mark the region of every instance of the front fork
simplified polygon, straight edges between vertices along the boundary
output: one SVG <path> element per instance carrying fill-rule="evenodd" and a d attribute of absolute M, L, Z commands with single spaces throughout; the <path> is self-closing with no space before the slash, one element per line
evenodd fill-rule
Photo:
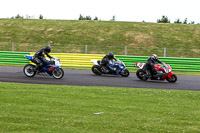
<path fill-rule="evenodd" d="M 169 79 L 171 79 L 171 76 L 175 74 L 172 72 L 170 72 L 168 76 Z"/>

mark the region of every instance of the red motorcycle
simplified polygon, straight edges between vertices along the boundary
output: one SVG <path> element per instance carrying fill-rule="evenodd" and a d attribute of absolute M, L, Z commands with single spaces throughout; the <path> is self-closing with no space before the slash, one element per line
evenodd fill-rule
<path fill-rule="evenodd" d="M 144 69 L 146 63 L 142 63 L 136 62 L 135 65 L 136 67 L 140 68 L 136 73 L 137 77 L 141 80 L 145 81 L 150 78 L 152 80 L 166 80 L 171 83 L 175 83 L 177 81 L 177 77 L 172 71 L 172 67 L 171 69 L 170 65 L 166 64 L 162 65 L 158 64 L 155 64 L 154 66 L 157 70 L 159 74 L 158 74 L 159 76 L 158 77 L 154 77 L 154 74 L 148 70 Z"/>

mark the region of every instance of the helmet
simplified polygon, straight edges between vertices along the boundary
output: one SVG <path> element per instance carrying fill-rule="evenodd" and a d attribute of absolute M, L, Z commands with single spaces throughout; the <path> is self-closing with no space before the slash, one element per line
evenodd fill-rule
<path fill-rule="evenodd" d="M 108 57 L 108 59 L 113 59 L 114 58 L 114 54 L 111 52 L 107 55 Z"/>
<path fill-rule="evenodd" d="M 158 56 L 156 54 L 152 54 L 151 59 L 156 60 L 158 59 Z"/>
<path fill-rule="evenodd" d="M 50 46 L 46 46 L 44 49 L 45 52 L 50 53 L 51 51 L 51 47 Z"/>

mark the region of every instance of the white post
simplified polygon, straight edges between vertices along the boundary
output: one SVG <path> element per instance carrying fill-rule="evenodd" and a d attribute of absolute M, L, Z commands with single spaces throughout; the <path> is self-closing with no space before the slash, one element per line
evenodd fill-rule
<path fill-rule="evenodd" d="M 166 57 L 166 48 L 164 48 L 164 57 Z"/>
<path fill-rule="evenodd" d="M 12 52 L 14 52 L 14 42 L 12 42 Z"/>
<path fill-rule="evenodd" d="M 125 55 L 127 55 L 127 46 L 125 46 Z"/>
<path fill-rule="evenodd" d="M 87 49 L 88 49 L 87 45 L 85 45 L 85 54 L 87 54 Z"/>

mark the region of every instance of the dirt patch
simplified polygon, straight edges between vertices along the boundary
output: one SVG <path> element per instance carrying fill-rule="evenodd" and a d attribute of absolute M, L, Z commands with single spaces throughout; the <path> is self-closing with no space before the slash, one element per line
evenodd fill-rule
<path fill-rule="evenodd" d="M 105 39 L 104 38 L 100 38 L 99 41 L 104 41 Z"/>
<path fill-rule="evenodd" d="M 21 44 L 18 46 L 23 47 L 27 47 L 31 45 L 27 43 L 25 44 Z"/>
<path fill-rule="evenodd" d="M 59 32 L 63 32 L 65 30 L 61 29 L 58 29 L 55 31 Z"/>
<path fill-rule="evenodd" d="M 78 30 L 73 30 L 70 32 L 76 32 Z"/>
<path fill-rule="evenodd" d="M 192 49 L 192 51 L 196 53 L 200 53 L 200 49 Z"/>
<path fill-rule="evenodd" d="M 138 46 L 138 44 L 134 43 L 131 43 L 127 45 L 131 46 Z"/>
<path fill-rule="evenodd" d="M 146 34 L 139 34 L 141 35 L 137 35 L 135 38 L 135 40 L 139 43 L 144 43 L 145 42 L 146 43 L 154 41 L 152 40 L 154 39 L 150 36 Z"/>
<path fill-rule="evenodd" d="M 49 28 L 45 31 L 50 32 L 48 31 L 53 31 L 53 28 Z"/>
<path fill-rule="evenodd" d="M 127 37 L 134 37 L 135 35 L 133 32 L 129 31 L 130 32 L 126 32 L 124 36 Z"/>

